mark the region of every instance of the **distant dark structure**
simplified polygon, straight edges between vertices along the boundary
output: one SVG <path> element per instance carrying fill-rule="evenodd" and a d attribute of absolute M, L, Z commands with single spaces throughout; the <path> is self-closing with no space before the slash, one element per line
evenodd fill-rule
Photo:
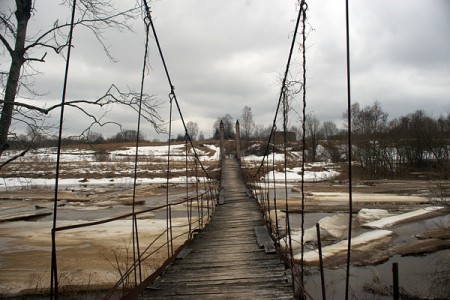
<path fill-rule="evenodd" d="M 276 145 L 283 144 L 284 142 L 284 132 L 280 131 L 275 131 L 270 142 Z M 285 134 L 286 134 L 286 141 L 287 143 L 291 143 L 296 142 L 296 136 L 295 132 L 291 132 L 287 131 Z"/>

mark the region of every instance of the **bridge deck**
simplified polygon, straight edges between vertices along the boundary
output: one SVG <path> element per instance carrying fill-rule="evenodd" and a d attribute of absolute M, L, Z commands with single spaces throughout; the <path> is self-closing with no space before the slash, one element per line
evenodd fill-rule
<path fill-rule="evenodd" d="M 233 159 L 226 159 L 222 167 L 222 185 L 224 189 L 225 200 L 223 205 L 219 205 L 210 223 L 199 233 L 188 247 L 189 253 L 186 257 L 176 260 L 153 285 L 144 292 L 139 299 L 215 299 L 219 298 L 236 299 L 293 299 L 292 287 L 287 281 L 284 266 L 276 254 L 267 254 L 264 249 L 259 247 L 255 238 L 255 227 L 265 225 L 256 202 L 248 198 L 237 161 Z"/>

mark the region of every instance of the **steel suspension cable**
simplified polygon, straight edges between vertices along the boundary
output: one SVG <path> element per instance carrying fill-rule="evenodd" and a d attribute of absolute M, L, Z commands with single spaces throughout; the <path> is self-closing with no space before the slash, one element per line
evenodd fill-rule
<path fill-rule="evenodd" d="M 283 145 L 284 167 L 284 184 L 285 200 L 286 230 L 287 239 L 288 245 L 286 242 L 286 247 L 289 247 L 289 259 L 292 272 L 291 273 L 292 278 L 292 282 L 295 286 L 294 258 L 293 257 L 292 239 L 290 221 L 289 205 L 288 198 L 287 175 L 287 132 L 287 113 L 288 115 L 287 106 L 287 95 L 286 90 L 283 94 Z"/>
<path fill-rule="evenodd" d="M 189 181 L 188 174 L 189 176 L 188 163 L 188 142 L 186 137 L 185 139 L 185 168 L 186 182 L 185 180 L 186 188 L 186 198 L 188 201 L 189 197 Z M 188 222 L 189 232 L 191 232 L 191 225 L 192 215 L 191 217 L 192 209 L 192 201 L 189 201 L 186 206 L 187 208 L 187 214 Z"/>
<path fill-rule="evenodd" d="M 146 34 L 144 50 L 143 67 L 142 66 L 140 87 L 139 102 L 138 112 L 137 127 L 137 134 L 135 144 L 134 176 L 133 181 L 132 204 L 132 211 L 133 215 L 132 222 L 132 241 L 134 268 L 134 272 L 135 286 L 137 286 L 136 262 L 138 262 L 139 268 L 139 278 L 142 283 L 141 261 L 140 256 L 139 242 L 139 238 L 137 232 L 137 218 L 135 212 L 136 187 L 137 185 L 137 171 L 139 154 L 140 132 L 142 109 L 142 102 L 144 86 L 145 78 L 145 72 L 147 65 L 148 52 L 149 38 L 149 28 L 148 15 L 144 17 L 145 30 Z M 136 258 L 136 251 L 138 256 L 136 260 Z"/>
<path fill-rule="evenodd" d="M 197 217 L 198 225 L 199 229 L 201 229 L 200 218 L 200 211 L 199 194 L 199 187 L 198 170 L 198 164 L 197 160 L 194 160 L 195 165 L 195 169 L 196 187 L 195 185 L 196 190 L 196 194 L 197 210 Z"/>
<path fill-rule="evenodd" d="M 170 101 L 170 109 L 169 132 L 168 153 L 167 174 L 166 197 L 166 203 L 168 206 L 166 217 L 167 227 L 168 230 L 167 235 L 168 244 L 170 235 L 170 241 L 172 237 L 171 213 L 169 203 L 169 187 L 170 165 L 170 156 L 171 136 L 172 110 L 174 100 L 180 116 L 187 137 L 192 147 L 194 154 L 195 158 L 199 161 L 201 168 L 208 178 L 211 178 L 203 165 L 199 159 L 196 149 L 188 132 L 177 98 L 175 92 L 175 88 L 172 82 L 165 59 L 162 50 L 156 31 L 151 15 L 149 6 L 147 0 L 143 0 L 148 20 L 154 36 L 158 50 L 166 75 L 171 90 L 169 95 Z M 168 247 L 168 255 L 173 254 L 173 244 L 172 241 Z"/>
<path fill-rule="evenodd" d="M 177 107 L 185 132 L 193 149 L 194 155 L 198 160 L 198 155 L 196 149 L 194 145 L 191 137 L 188 132 L 186 124 L 178 102 L 175 92 L 175 88 L 172 82 L 168 69 L 162 50 L 156 31 L 153 21 L 151 17 L 150 9 L 148 5 L 147 0 L 143 0 L 148 17 L 152 30 L 157 46 L 159 53 L 161 59 L 163 64 L 167 79 L 169 83 L 171 91 L 171 95 L 173 95 L 173 98 Z M 210 177 L 208 173 L 203 165 L 199 159 L 201 168 L 208 178 Z"/>
<path fill-rule="evenodd" d="M 350 44 L 349 21 L 349 2 L 350 1 L 346 0 L 346 54 L 347 83 L 347 114 L 348 146 L 348 162 L 349 184 L 348 190 L 349 196 L 349 208 L 348 231 L 347 260 L 346 271 L 346 278 L 345 299 L 348 300 L 349 288 L 350 266 L 351 257 L 352 225 L 353 202 L 352 197 L 352 127 L 351 100 L 351 87 L 350 64 Z"/>
<path fill-rule="evenodd" d="M 162 61 L 171 90 L 169 96 L 169 123 L 168 141 L 167 164 L 166 193 L 166 230 L 167 252 L 168 258 L 173 255 L 172 230 L 171 209 L 169 201 L 169 197 L 170 169 L 170 162 L 172 123 L 173 100 L 177 101 L 174 92 L 174 87 L 171 81 L 168 71 L 157 36 L 153 23 L 151 15 L 149 6 L 147 0 L 142 0 L 145 8 L 146 18 L 152 30 Z"/>
<path fill-rule="evenodd" d="M 272 129 L 270 133 L 266 147 L 265 154 L 268 153 L 273 134 L 276 127 L 276 122 L 281 103 L 282 100 L 285 105 L 286 89 L 286 83 L 289 72 L 294 47 L 299 25 L 301 19 L 303 19 L 302 24 L 303 27 L 302 32 L 303 53 L 302 51 L 303 65 L 303 105 L 305 111 L 306 100 L 306 93 L 305 89 L 306 85 L 306 58 L 305 49 L 306 33 L 305 29 L 306 11 L 308 7 L 305 0 L 300 1 L 299 12 L 296 23 L 293 40 L 291 46 L 285 72 L 282 83 L 281 89 L 273 122 Z M 286 111 L 284 108 L 283 115 L 284 149 L 285 171 L 285 177 L 286 223 L 289 239 L 289 248 L 291 260 L 291 264 L 293 264 L 293 255 L 292 242 L 290 232 L 290 223 L 288 209 L 287 182 L 286 167 L 287 169 L 286 154 L 286 115 L 285 117 Z M 302 247 L 301 251 L 302 261 L 301 265 L 302 269 L 301 273 L 301 287 L 303 290 L 303 259 L 304 251 L 303 247 L 304 231 L 304 165 L 305 160 L 303 156 L 302 163 L 302 223 Z M 265 156 L 264 156 L 258 169 L 257 174 L 263 169 Z M 285 243 L 287 246 L 287 241 Z"/>
<path fill-rule="evenodd" d="M 281 104 L 286 83 L 289 72 L 290 67 L 294 48 L 295 46 L 296 37 L 298 32 L 298 28 L 300 23 L 300 19 L 302 15 L 303 5 L 305 2 L 305 0 L 302 0 L 300 7 L 300 8 L 296 22 L 293 38 L 290 48 L 289 54 L 284 75 L 281 87 L 277 105 L 275 115 L 273 122 L 272 129 L 269 136 L 268 141 L 265 152 L 264 151 L 265 155 L 268 153 L 269 149 L 270 140 L 271 140 L 274 132 L 273 128 L 276 127 L 276 122 L 278 115 L 279 109 Z M 263 159 L 258 169 L 257 174 L 261 171 L 262 166 L 263 168 L 264 160 L 265 156 L 263 156 Z"/>
<path fill-rule="evenodd" d="M 302 163 L 301 168 L 302 172 L 301 179 L 301 255 L 300 268 L 301 266 L 300 282 L 302 289 L 304 286 L 304 237 L 305 201 L 305 193 L 304 191 L 305 177 L 306 143 L 306 79 L 306 31 L 305 26 L 307 5 L 304 1 L 300 4 L 306 7 L 303 9 L 302 28 L 302 58 L 303 80 L 302 101 L 303 105 L 302 110 Z"/>
<path fill-rule="evenodd" d="M 168 252 L 168 257 L 170 257 L 170 245 L 169 245 L 171 238 L 172 238 L 170 233 L 171 223 L 170 213 L 169 202 L 169 192 L 170 170 L 170 161 L 171 141 L 172 119 L 172 108 L 173 98 L 171 93 L 169 96 L 170 105 L 169 112 L 169 124 L 168 143 L 167 164 L 167 168 L 166 189 L 166 206 L 167 204 L 166 215 L 167 242 Z"/>
<path fill-rule="evenodd" d="M 275 219 L 275 223 L 276 229 L 275 231 L 277 240 L 277 244 L 279 244 L 280 235 L 279 232 L 278 216 L 277 201 L 276 185 L 275 170 L 275 147 L 273 143 L 272 145 L 272 161 L 273 181 L 273 195 L 274 203 Z"/>
<path fill-rule="evenodd" d="M 270 204 L 270 177 L 269 164 L 269 160 L 267 157 L 266 164 L 266 170 L 265 172 L 267 175 L 267 179 L 265 179 L 266 185 L 265 188 L 266 188 L 267 212 L 265 212 L 266 218 L 268 221 L 270 225 L 272 221 L 270 213 L 271 209 Z M 266 176 L 264 177 L 265 178 L 266 178 Z"/>
<path fill-rule="evenodd" d="M 62 95 L 59 125 L 58 143 L 57 148 L 55 183 L 54 198 L 53 217 L 51 235 L 52 245 L 50 287 L 50 298 L 58 299 L 58 282 L 56 248 L 56 234 L 55 230 L 57 221 L 57 210 L 60 168 L 60 163 L 62 142 L 62 138 L 64 118 L 64 112 L 67 88 L 72 44 L 76 6 L 76 0 L 73 1 L 73 2 L 68 42 L 67 56 L 66 60 Z"/>

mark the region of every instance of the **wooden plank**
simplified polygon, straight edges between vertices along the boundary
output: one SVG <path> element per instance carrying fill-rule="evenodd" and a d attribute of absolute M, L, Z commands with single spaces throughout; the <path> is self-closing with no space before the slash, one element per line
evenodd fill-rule
<path fill-rule="evenodd" d="M 266 253 L 276 253 L 276 250 L 273 241 L 268 232 L 266 226 L 256 226 L 255 229 L 255 233 L 258 245 L 264 249 Z"/>

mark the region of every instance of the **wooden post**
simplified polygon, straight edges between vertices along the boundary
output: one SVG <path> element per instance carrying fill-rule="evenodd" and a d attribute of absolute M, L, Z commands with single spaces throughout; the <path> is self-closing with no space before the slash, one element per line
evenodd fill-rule
<path fill-rule="evenodd" d="M 224 125 L 222 120 L 221 119 L 220 126 L 220 157 L 221 161 L 225 156 L 224 145 Z"/>
<path fill-rule="evenodd" d="M 240 131 L 240 127 L 238 119 L 236 122 L 236 134 L 235 138 L 236 150 L 236 157 L 239 162 L 241 158 L 241 152 Z"/>
<path fill-rule="evenodd" d="M 392 267 L 393 275 L 393 299 L 396 300 L 400 299 L 399 290 L 399 276 L 398 263 L 393 263 L 393 269 Z"/>

